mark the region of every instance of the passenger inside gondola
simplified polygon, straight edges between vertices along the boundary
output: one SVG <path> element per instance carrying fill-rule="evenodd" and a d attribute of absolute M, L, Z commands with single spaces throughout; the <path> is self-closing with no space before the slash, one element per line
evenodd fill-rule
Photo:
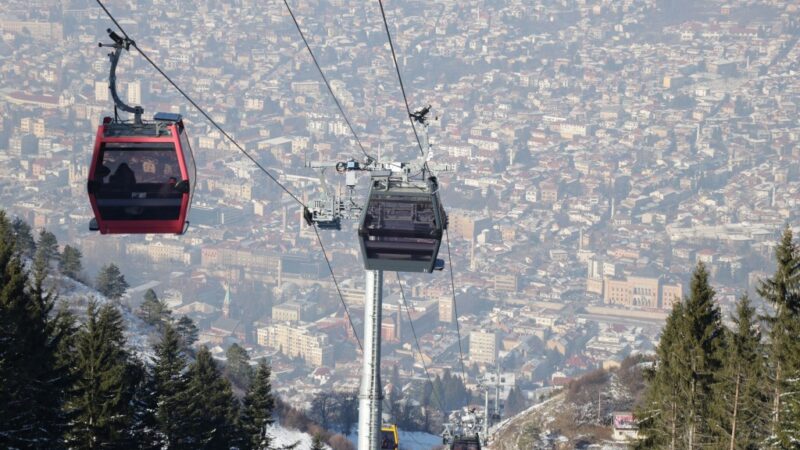
<path fill-rule="evenodd" d="M 123 162 L 119 165 L 114 173 L 110 178 L 110 183 L 116 190 L 129 190 L 133 189 L 136 183 L 136 178 L 133 170 L 127 165 L 129 164 Z"/>
<path fill-rule="evenodd" d="M 155 144 L 118 144 L 110 143 L 103 146 L 101 163 L 95 173 L 96 186 L 95 190 L 101 215 L 105 220 L 174 220 L 179 217 L 183 192 L 177 189 L 180 168 L 173 145 Z"/>

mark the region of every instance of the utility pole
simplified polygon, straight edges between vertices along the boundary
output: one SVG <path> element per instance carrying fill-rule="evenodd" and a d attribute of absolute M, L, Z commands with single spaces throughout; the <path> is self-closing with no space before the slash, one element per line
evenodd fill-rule
<path fill-rule="evenodd" d="M 489 393 L 488 386 L 484 386 L 485 399 L 484 412 L 484 425 L 483 429 L 484 439 L 488 439 L 488 431 L 490 418 L 489 409 Z"/>

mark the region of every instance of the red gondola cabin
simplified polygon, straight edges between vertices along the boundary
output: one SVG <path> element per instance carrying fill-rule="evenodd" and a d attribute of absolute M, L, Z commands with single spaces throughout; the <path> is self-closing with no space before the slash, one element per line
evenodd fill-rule
<path fill-rule="evenodd" d="M 117 122 L 107 117 L 98 128 L 88 180 L 88 192 L 95 219 L 90 227 L 104 234 L 135 233 L 169 233 L 182 234 L 186 227 L 191 198 L 190 193 L 195 172 L 193 159 L 185 157 L 190 150 L 181 115 L 157 112 L 152 122 L 132 123 Z"/>

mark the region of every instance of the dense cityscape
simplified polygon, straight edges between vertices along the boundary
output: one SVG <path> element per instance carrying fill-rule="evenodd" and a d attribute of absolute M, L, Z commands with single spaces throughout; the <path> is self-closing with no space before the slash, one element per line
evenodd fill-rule
<path fill-rule="evenodd" d="M 766 276 L 782 227 L 800 223 L 799 133 L 800 81 L 800 6 L 791 1 L 541 1 L 442 0 L 386 3 L 411 109 L 433 104 L 432 161 L 453 164 L 457 170 L 438 176 L 449 223 L 446 268 L 432 274 L 386 276 L 383 310 L 383 373 L 396 374 L 397 390 L 415 397 L 425 379 L 424 368 L 438 376 L 460 373 L 459 350 L 463 349 L 469 390 L 499 386 L 501 405 L 518 386 L 528 405 L 592 369 L 618 367 L 629 355 L 652 352 L 672 303 L 685 295 L 694 265 L 705 263 L 726 320 L 738 297 Z M 102 265 L 115 261 L 131 286 L 123 301 L 136 309 L 149 288 L 166 301 L 175 316 L 188 316 L 199 326 L 199 340 L 219 359 L 234 342 L 271 362 L 274 390 L 297 405 L 309 405 L 317 392 L 357 391 L 361 364 L 350 319 L 362 334 L 365 281 L 353 222 L 320 234 L 349 314 L 345 311 L 312 227 L 305 226 L 300 208 L 211 125 L 133 50 L 122 57 L 117 73 L 126 102 L 143 106 L 148 117 L 158 111 L 182 113 L 196 160 L 198 179 L 186 235 L 103 235 L 91 232 L 86 183 L 97 125 L 114 111 L 108 88 L 108 51 L 97 47 L 111 24 L 92 0 L 67 0 L 60 2 L 11 0 L 0 13 L 0 199 L 7 212 L 83 251 L 85 280 L 91 282 Z M 309 162 L 364 159 L 315 68 L 282 2 L 108 1 L 131 38 L 278 180 L 307 202 L 322 194 L 319 172 L 307 167 Z M 366 149 L 382 158 L 408 162 L 418 156 L 377 5 L 315 0 L 291 5 L 309 42 Z M 326 181 L 338 189 L 344 181 L 329 172 Z"/>

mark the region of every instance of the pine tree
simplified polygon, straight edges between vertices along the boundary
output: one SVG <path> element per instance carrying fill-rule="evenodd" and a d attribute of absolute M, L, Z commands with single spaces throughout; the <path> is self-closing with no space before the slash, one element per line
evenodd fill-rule
<path fill-rule="evenodd" d="M 358 418 L 358 397 L 355 391 L 337 392 L 338 419 L 342 434 L 349 435 L 352 431 L 353 427 L 357 424 Z"/>
<path fill-rule="evenodd" d="M 36 244 L 33 237 L 30 225 L 20 218 L 15 218 L 11 224 L 11 229 L 14 239 L 17 251 L 19 251 L 21 255 L 30 258 L 35 254 L 36 248 Z"/>
<path fill-rule="evenodd" d="M 155 384 L 155 379 L 152 369 L 138 360 L 134 366 L 136 384 L 132 401 L 133 412 L 130 431 L 136 448 L 140 450 L 161 450 L 163 441 L 162 436 L 159 430 L 159 424 L 156 416 L 158 408 L 158 397 Z"/>
<path fill-rule="evenodd" d="M 319 433 L 318 433 L 313 436 L 311 447 L 311 450 L 323 450 L 324 448 L 324 443 L 322 437 Z"/>
<path fill-rule="evenodd" d="M 156 326 L 160 329 L 165 324 L 169 322 L 171 317 L 171 312 L 165 302 L 159 299 L 156 293 L 152 289 L 148 289 L 145 293 L 143 301 L 140 306 L 138 314 L 147 324 Z"/>
<path fill-rule="evenodd" d="M 644 400 L 636 410 L 635 415 L 638 419 L 639 431 L 639 438 L 634 447 L 638 449 L 668 449 L 673 450 L 684 447 L 679 443 L 685 417 L 683 406 L 683 381 L 678 374 L 684 371 L 685 355 L 678 352 L 683 350 L 678 343 L 684 333 L 685 321 L 683 303 L 676 302 L 665 324 L 656 350 L 657 356 L 654 368 L 644 372 L 648 386 L 643 396 Z"/>
<path fill-rule="evenodd" d="M 506 417 L 509 417 L 517 414 L 521 412 L 525 409 L 526 404 L 525 399 L 520 388 L 518 386 L 514 386 L 510 391 L 505 406 L 504 410 Z"/>
<path fill-rule="evenodd" d="M 48 267 L 59 259 L 58 243 L 54 234 L 44 229 L 42 229 L 39 235 L 39 239 L 36 245 L 36 251 L 34 257 L 34 261 L 39 264 L 45 265 Z"/>
<path fill-rule="evenodd" d="M 771 433 L 768 442 L 769 446 L 785 448 L 800 440 L 800 400 L 797 395 L 786 395 L 800 390 L 800 342 L 797 338 L 800 333 L 800 292 L 800 260 L 797 247 L 793 240 L 791 229 L 787 226 L 783 233 L 781 241 L 775 250 L 777 265 L 776 272 L 773 277 L 760 282 L 757 291 L 762 298 L 772 305 L 775 311 L 767 320 L 769 327 L 769 371 L 771 396 L 771 415 L 769 428 Z"/>
<path fill-rule="evenodd" d="M 196 448 L 228 450 L 232 445 L 238 443 L 238 402 L 233 395 L 230 383 L 221 375 L 207 348 L 203 346 L 199 350 L 194 363 L 190 366 L 188 390 L 190 422 L 188 430 L 195 441 Z"/>
<path fill-rule="evenodd" d="M 238 385 L 246 387 L 250 384 L 253 374 L 253 370 L 250 364 L 250 358 L 248 352 L 236 343 L 235 343 L 230 346 L 226 352 L 226 358 L 227 362 L 226 371 L 230 376 Z"/>
<path fill-rule="evenodd" d="M 181 339 L 184 349 L 189 349 L 198 339 L 198 329 L 193 320 L 187 316 L 181 316 L 181 317 L 174 326 Z"/>
<path fill-rule="evenodd" d="M 64 326 L 69 320 L 63 312 L 51 314 L 55 300 L 53 296 L 43 292 L 40 284 L 35 284 L 28 289 L 29 279 L 15 249 L 12 228 L 3 211 L 0 213 L 0 448 L 63 448 L 62 437 L 68 421 L 62 407 L 65 401 L 70 381 L 70 374 L 60 351 L 68 340 L 69 328 Z"/>
<path fill-rule="evenodd" d="M 111 263 L 102 268 L 98 274 L 95 284 L 98 291 L 110 299 L 115 300 L 121 298 L 125 291 L 129 286 L 127 282 L 117 266 Z"/>
<path fill-rule="evenodd" d="M 736 328 L 729 334 L 729 343 L 723 367 L 718 382 L 714 388 L 714 398 L 711 424 L 714 434 L 718 436 L 718 447 L 732 450 L 737 449 L 757 449 L 766 437 L 768 430 L 768 397 L 763 388 L 766 377 L 766 365 L 756 313 L 747 296 L 743 296 L 737 304 L 736 313 L 732 318 Z"/>
<path fill-rule="evenodd" d="M 157 408 L 156 417 L 164 445 L 170 449 L 195 449 L 193 437 L 189 428 L 189 416 L 188 380 L 185 371 L 187 364 L 182 350 L 179 336 L 171 326 L 165 326 L 161 341 L 156 346 L 156 355 L 153 373 Z"/>
<path fill-rule="evenodd" d="M 708 444 L 710 435 L 708 419 L 710 403 L 713 398 L 712 388 L 715 383 L 715 376 L 721 368 L 724 348 L 724 331 L 721 321 L 719 309 L 714 300 L 715 293 L 710 284 L 705 266 L 701 263 L 695 270 L 691 283 L 691 294 L 684 306 L 685 317 L 687 321 L 687 337 L 681 340 L 688 358 L 688 384 L 686 410 L 687 416 L 685 444 L 689 450 Z"/>
<path fill-rule="evenodd" d="M 77 336 L 75 366 L 77 377 L 74 389 L 74 397 L 67 407 L 74 415 L 68 440 L 71 447 L 82 448 L 131 448 L 135 437 L 130 435 L 133 415 L 132 401 L 138 380 L 136 371 L 125 348 L 124 328 L 122 322 L 122 316 L 115 306 L 108 304 L 98 307 L 96 301 L 89 301 L 86 323 Z"/>
<path fill-rule="evenodd" d="M 273 414 L 275 403 L 271 389 L 271 370 L 269 365 L 262 359 L 259 364 L 249 389 L 243 400 L 242 412 L 240 421 L 242 430 L 247 439 L 243 446 L 244 449 L 258 450 L 269 449 L 272 440 L 265 429 L 273 423 Z"/>
<path fill-rule="evenodd" d="M 65 245 L 59 261 L 59 268 L 62 274 L 73 279 L 78 279 L 83 269 L 81 260 L 82 254 L 80 250 L 69 245 Z"/>
<path fill-rule="evenodd" d="M 645 394 L 645 400 L 637 412 L 640 422 L 640 441 L 637 448 L 685 448 L 691 450 L 713 444 L 713 437 L 709 420 L 714 387 L 717 381 L 715 377 L 722 366 L 722 359 L 725 346 L 723 329 L 718 306 L 714 302 L 714 291 L 709 284 L 708 273 L 703 265 L 699 264 L 692 277 L 690 296 L 680 303 L 676 304 L 666 323 L 657 351 L 656 367 L 649 375 L 650 384 Z"/>

